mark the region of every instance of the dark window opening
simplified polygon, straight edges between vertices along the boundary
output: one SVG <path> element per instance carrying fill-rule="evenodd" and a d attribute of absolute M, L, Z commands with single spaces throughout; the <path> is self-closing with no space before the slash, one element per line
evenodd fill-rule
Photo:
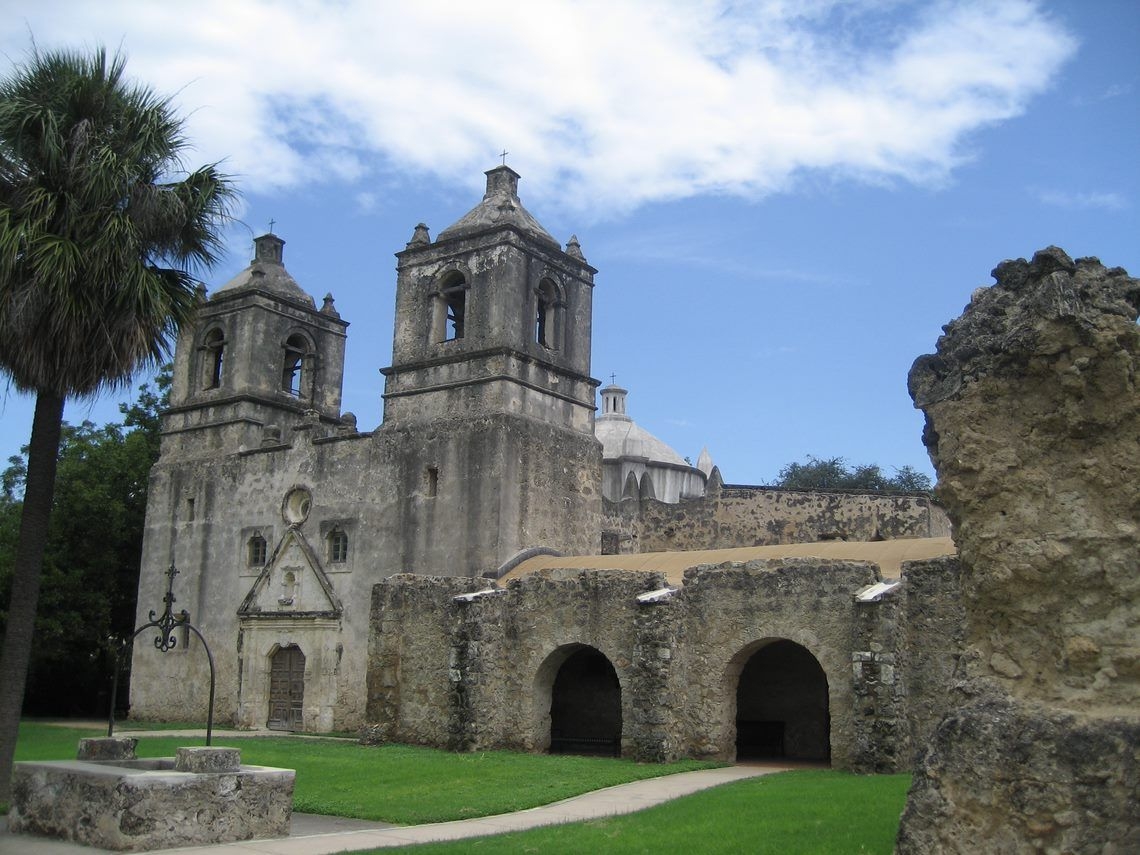
<path fill-rule="evenodd" d="M 571 655 L 560 668 L 552 686 L 550 715 L 551 719 L 550 753 L 620 756 L 622 725 L 620 685 L 614 667 L 603 653 L 593 648 L 584 647 Z"/>
<path fill-rule="evenodd" d="M 620 533 L 615 531 L 603 531 L 601 534 L 601 554 L 606 555 L 615 555 L 620 553 Z"/>
<path fill-rule="evenodd" d="M 204 364 L 205 368 L 204 389 L 215 389 L 221 387 L 223 380 L 225 340 L 223 332 L 219 329 L 213 329 L 207 336 L 204 343 Z"/>
<path fill-rule="evenodd" d="M 535 342 L 546 349 L 555 350 L 560 349 L 561 306 L 558 299 L 558 292 L 553 282 L 548 279 L 544 279 L 535 291 L 536 301 Z"/>
<path fill-rule="evenodd" d="M 437 343 L 465 338 L 465 332 L 467 283 L 461 274 L 453 273 L 444 282 L 434 299 L 432 326 L 432 339 Z"/>
<path fill-rule="evenodd" d="M 436 497 L 438 489 L 438 481 L 439 473 L 437 468 L 433 467 L 427 467 L 425 474 L 425 492 L 427 497 Z"/>
<path fill-rule="evenodd" d="M 289 337 L 285 344 L 285 354 L 282 378 L 282 389 L 295 397 L 304 397 L 304 386 L 306 379 L 305 363 L 307 347 L 307 343 L 301 335 L 294 335 Z"/>
<path fill-rule="evenodd" d="M 248 540 L 247 559 L 247 564 L 251 567 L 258 567 L 265 565 L 267 557 L 267 541 L 259 534 L 255 534 Z"/>
<path fill-rule="evenodd" d="M 346 532 L 338 528 L 334 528 L 328 535 L 328 549 L 329 559 L 331 563 L 342 563 L 346 562 L 348 557 L 349 539 Z"/>

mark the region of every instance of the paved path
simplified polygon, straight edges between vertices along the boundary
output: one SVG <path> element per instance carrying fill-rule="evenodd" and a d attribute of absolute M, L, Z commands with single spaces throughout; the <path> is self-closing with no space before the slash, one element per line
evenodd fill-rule
<path fill-rule="evenodd" d="M 634 812 L 720 784 L 785 770 L 792 766 L 757 763 L 668 775 L 594 791 L 549 805 L 512 813 L 476 819 L 411 826 L 396 826 L 295 813 L 290 837 L 286 838 L 242 842 L 200 847 L 160 850 L 164 853 L 186 855 L 315 855 L 483 836 Z M 96 855 L 104 850 L 30 836 L 8 834 L 5 820 L 0 828 L 0 855 Z"/>

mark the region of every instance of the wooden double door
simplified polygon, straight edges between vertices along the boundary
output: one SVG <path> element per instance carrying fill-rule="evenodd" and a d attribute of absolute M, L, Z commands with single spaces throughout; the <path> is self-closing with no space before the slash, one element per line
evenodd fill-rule
<path fill-rule="evenodd" d="M 299 647 L 294 645 L 280 648 L 272 655 L 271 664 L 269 711 L 267 726 L 271 729 L 296 731 L 303 730 L 304 725 L 303 716 L 305 656 Z"/>

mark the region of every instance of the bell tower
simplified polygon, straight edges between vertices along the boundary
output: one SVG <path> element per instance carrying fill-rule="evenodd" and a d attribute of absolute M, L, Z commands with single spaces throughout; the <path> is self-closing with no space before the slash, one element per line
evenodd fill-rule
<path fill-rule="evenodd" d="M 518 173 L 504 164 L 487 172 L 487 191 L 480 203 L 431 242 L 426 225 L 418 225 L 406 249 L 398 255 L 397 303 L 392 366 L 385 370 L 384 420 L 402 424 L 464 414 L 509 412 L 592 435 L 595 381 L 589 377 L 594 269 L 586 261 L 574 236 L 564 250 L 523 206 L 518 196 Z"/>
<path fill-rule="evenodd" d="M 594 436 L 594 391 L 599 382 L 589 377 L 594 269 L 587 263 L 575 236 L 563 248 L 523 206 L 518 195 L 519 174 L 504 164 L 487 172 L 486 192 L 481 202 L 432 241 L 426 225 L 419 224 L 398 260 L 393 360 L 385 373 L 384 429 L 405 436 L 406 487 L 425 499 L 412 504 L 404 528 L 409 538 L 404 570 L 469 575 L 492 571 L 523 548 L 545 546 L 564 551 L 596 551 L 600 517 L 600 446 Z"/>
<path fill-rule="evenodd" d="M 279 441 L 288 442 L 290 428 L 304 417 L 339 424 L 347 322 L 341 319 L 329 294 L 319 309 L 283 265 L 283 240 L 272 233 L 256 237 L 254 255 L 249 266 L 202 304 L 195 323 L 181 333 L 176 350 L 170 407 L 164 414 L 163 455 L 192 456 L 208 453 L 248 450 L 265 444 L 267 428 L 276 429 Z"/>

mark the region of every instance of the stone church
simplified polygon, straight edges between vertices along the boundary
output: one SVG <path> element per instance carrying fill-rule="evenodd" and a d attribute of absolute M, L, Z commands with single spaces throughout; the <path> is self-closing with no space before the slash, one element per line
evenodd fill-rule
<path fill-rule="evenodd" d="M 340 407 L 347 324 L 328 294 L 319 303 L 288 274 L 277 235 L 259 236 L 251 265 L 212 294 L 179 340 L 160 457 L 152 472 L 139 590 L 139 624 L 163 601 L 169 566 L 178 567 L 174 595 L 212 647 L 217 681 L 217 721 L 253 728 L 365 732 L 367 736 L 466 749 L 497 747 L 621 754 L 646 759 L 775 755 L 820 760 L 851 768 L 904 768 L 939 716 L 961 638 L 958 574 L 946 515 L 926 497 L 811 493 L 726 484 L 706 451 L 694 466 L 631 420 L 625 388 L 600 386 L 590 373 L 594 274 L 575 236 L 562 245 L 521 205 L 517 174 L 504 164 L 489 171 L 484 199 L 435 238 L 419 224 L 398 257 L 392 364 L 384 369 L 383 422 L 368 432 Z M 143 635 L 132 656 L 131 715 L 144 720 L 205 715 L 209 664 L 199 641 L 183 635 L 172 653 L 158 654 Z"/>

